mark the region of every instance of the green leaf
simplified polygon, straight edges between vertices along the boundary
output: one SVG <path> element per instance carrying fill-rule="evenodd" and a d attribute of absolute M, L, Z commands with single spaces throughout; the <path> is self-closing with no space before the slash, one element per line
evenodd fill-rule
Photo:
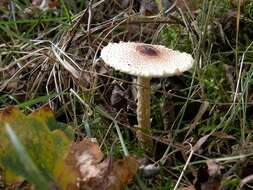
<path fill-rule="evenodd" d="M 28 178 L 35 183 L 35 184 L 38 188 L 39 189 L 50 189 L 48 184 L 46 180 L 40 173 L 38 169 L 30 157 L 27 153 L 24 147 L 19 140 L 9 124 L 6 124 L 6 131 L 16 151 L 20 155 L 20 161 L 25 167 L 23 171 L 27 177 Z"/>
<path fill-rule="evenodd" d="M 45 123 L 51 131 L 53 131 L 57 129 L 62 130 L 63 130 L 66 135 L 67 135 L 69 139 L 73 140 L 74 138 L 74 132 L 72 128 L 68 125 L 64 123 L 60 122 L 59 122 L 55 119 L 54 114 L 50 108 L 49 106 L 45 106 L 36 111 L 29 115 L 40 120 L 42 121 L 40 122 L 45 122 Z"/>
<path fill-rule="evenodd" d="M 4 110 L 0 115 L 0 166 L 6 170 L 6 179 L 10 182 L 21 181 L 17 176 L 21 176 L 25 179 L 35 184 L 36 188 L 41 189 L 38 184 L 43 184 L 43 180 L 46 180 L 50 187 L 50 189 L 60 188 L 61 189 L 76 189 L 76 181 L 78 174 L 66 164 L 65 160 L 70 149 L 70 146 L 73 134 L 66 125 L 59 123 L 54 119 L 53 114 L 49 108 L 45 107 L 27 116 L 22 113 L 21 111 L 13 107 Z M 35 174 L 40 177 L 35 177 Z"/>

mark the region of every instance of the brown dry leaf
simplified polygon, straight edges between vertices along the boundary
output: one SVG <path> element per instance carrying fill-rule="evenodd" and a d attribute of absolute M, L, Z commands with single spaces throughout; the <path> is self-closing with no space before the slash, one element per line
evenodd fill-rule
<path fill-rule="evenodd" d="M 130 1 L 131 0 L 113 0 L 114 3 L 118 5 L 118 6 L 122 8 L 125 8 L 129 5 Z"/>
<path fill-rule="evenodd" d="M 174 106 L 172 98 L 172 95 L 167 95 L 165 98 L 162 108 L 162 116 L 163 120 L 164 128 L 166 131 L 171 129 L 172 126 L 174 121 L 175 121 L 175 115 Z"/>
<path fill-rule="evenodd" d="M 109 176 L 107 176 L 109 179 L 108 189 L 111 190 L 119 190 L 124 189 L 125 185 L 129 183 L 130 182 L 137 171 L 138 167 L 138 163 L 136 159 L 132 157 L 125 157 L 124 159 L 118 160 L 114 162 L 112 168 L 113 168 L 112 171 Z"/>
<path fill-rule="evenodd" d="M 36 6 L 40 6 L 43 2 L 44 4 L 48 1 L 46 0 L 32 0 L 32 5 Z"/>
<path fill-rule="evenodd" d="M 173 6 L 176 2 L 176 6 L 181 9 L 183 10 L 181 11 L 186 11 L 188 7 L 191 11 L 197 11 L 195 10 L 199 9 L 202 4 L 203 0 L 176 0 L 178 1 L 174 0 L 169 0 L 169 7 Z"/>
<path fill-rule="evenodd" d="M 221 177 L 222 179 L 220 168 L 221 170 L 221 166 L 217 164 L 218 163 L 213 160 L 208 160 L 205 167 L 201 167 L 198 172 L 197 179 L 195 185 L 196 190 L 218 190 L 220 189 L 221 181 Z"/>
<path fill-rule="evenodd" d="M 127 91 L 122 88 L 121 87 L 120 85 L 116 84 L 115 84 L 113 88 L 112 93 L 110 99 L 111 105 L 117 109 L 118 110 L 122 109 L 122 107 L 125 111 L 127 107 L 127 99 L 126 94 L 127 96 Z"/>
<path fill-rule="evenodd" d="M 59 5 L 60 5 L 58 0 L 32 0 L 32 5 L 44 11 L 44 10 L 51 9 L 59 7 Z"/>
<path fill-rule="evenodd" d="M 6 84 L 5 89 L 9 91 L 17 90 L 18 88 L 19 87 L 20 87 L 18 83 L 19 83 L 18 79 L 14 80 L 8 82 L 7 80 L 2 82 L 4 83 L 2 84 Z"/>
<path fill-rule="evenodd" d="M 230 86 L 231 90 L 237 89 L 236 88 L 236 81 L 234 75 L 234 70 L 233 66 L 232 66 L 225 64 L 224 63 L 225 75 L 226 77 Z M 221 37 L 222 36 L 222 40 L 225 44 L 225 38 L 223 36 L 224 36 L 222 33 Z"/>
<path fill-rule="evenodd" d="M 77 182 L 78 187 L 83 190 L 94 190 L 92 189 L 101 190 L 108 190 L 106 189 L 115 190 L 120 190 L 124 188 L 131 180 L 137 171 L 138 167 L 138 164 L 135 158 L 129 157 L 119 160 L 113 160 L 110 157 L 102 161 L 103 157 L 103 153 L 101 152 L 99 147 L 97 143 L 89 139 L 86 139 L 78 143 L 72 144 L 71 150 L 68 156 L 67 160 L 67 164 L 75 168 L 80 173 L 80 177 Z"/>
<path fill-rule="evenodd" d="M 92 87 L 91 86 L 92 81 L 92 77 L 90 73 L 86 72 L 81 72 L 78 82 L 80 83 L 81 87 L 88 88 Z"/>
<path fill-rule="evenodd" d="M 49 1 L 48 7 L 51 9 L 58 8 L 60 6 L 60 2 L 56 0 L 53 0 Z"/>
<path fill-rule="evenodd" d="M 234 136 L 230 135 L 229 135 L 226 133 L 222 131 L 217 131 L 212 134 L 212 135 L 218 138 L 223 139 L 231 139 L 236 140 L 236 138 Z"/>
<path fill-rule="evenodd" d="M 218 163 L 213 160 L 209 160 L 206 162 L 208 169 L 208 171 L 207 169 L 209 176 L 221 175 L 220 174 L 220 167 L 221 169 L 220 165 L 216 164 Z"/>
<path fill-rule="evenodd" d="M 140 11 L 141 15 L 145 16 L 149 16 L 153 15 L 158 14 L 159 10 L 158 6 L 154 0 L 142 0 L 141 2 Z"/>
<path fill-rule="evenodd" d="M 207 140 L 211 134 L 207 134 L 209 135 L 206 135 L 200 138 L 194 146 L 193 145 L 193 150 L 194 152 L 199 150 L 201 147 Z"/>
<path fill-rule="evenodd" d="M 9 2 L 10 4 L 9 0 L 1 0 L 0 3 L 0 7 L 3 8 L 8 8 Z"/>

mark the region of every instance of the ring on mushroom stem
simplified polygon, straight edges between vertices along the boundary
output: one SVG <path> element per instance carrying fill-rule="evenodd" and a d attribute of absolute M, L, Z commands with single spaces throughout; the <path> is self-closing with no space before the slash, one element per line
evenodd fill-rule
<path fill-rule="evenodd" d="M 193 65 L 193 59 L 191 55 L 186 53 L 181 52 L 166 48 L 165 46 L 131 42 L 122 42 L 118 43 L 110 43 L 102 49 L 101 53 L 101 57 L 105 63 L 118 70 L 122 72 L 137 76 L 138 89 L 137 96 L 138 101 L 137 106 L 137 114 L 138 126 L 140 129 L 141 133 L 140 137 L 146 151 L 151 152 L 153 147 L 153 141 L 151 137 L 150 116 L 150 79 L 153 77 L 157 78 L 178 75 L 185 71 L 189 70 Z"/>

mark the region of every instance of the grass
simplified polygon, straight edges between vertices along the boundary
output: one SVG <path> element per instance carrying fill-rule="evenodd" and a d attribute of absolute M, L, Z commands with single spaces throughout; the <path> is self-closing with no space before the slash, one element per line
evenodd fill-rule
<path fill-rule="evenodd" d="M 247 174 L 246 169 L 252 162 L 252 150 L 250 145 L 252 141 L 252 79 L 253 71 L 252 67 L 253 57 L 252 35 L 253 19 L 253 5 L 250 1 L 246 1 L 240 6 L 227 0 L 215 1 L 202 0 L 193 11 L 190 7 L 179 6 L 167 13 L 165 4 L 159 14 L 155 13 L 151 16 L 144 16 L 139 13 L 140 3 L 134 1 L 131 6 L 121 7 L 112 1 L 94 0 L 90 5 L 85 1 L 59 1 L 59 6 L 53 9 L 41 10 L 31 6 L 30 1 L 14 0 L 9 8 L 0 4 L 0 108 L 3 109 L 10 105 L 15 105 L 21 108 L 26 112 L 31 112 L 48 103 L 54 111 L 58 120 L 69 123 L 77 130 L 77 140 L 89 136 L 97 138 L 104 153 L 109 155 L 114 144 L 112 152 L 115 157 L 121 157 L 128 154 L 146 158 L 151 163 L 158 163 L 161 169 L 160 174 L 147 179 L 140 176 L 126 188 L 131 189 L 173 189 L 176 183 L 180 182 L 178 187 L 189 186 L 194 183 L 194 179 L 207 160 L 214 159 L 224 168 L 220 171 L 224 178 L 220 178 L 222 189 L 235 189 L 240 187 L 241 180 L 252 174 L 252 169 Z M 165 45 L 170 48 L 178 49 L 192 54 L 195 60 L 195 68 L 181 76 L 152 80 L 152 130 L 157 150 L 151 155 L 145 155 L 135 136 L 136 130 L 136 109 L 135 92 L 136 82 L 133 77 L 114 71 L 103 64 L 99 57 L 101 48 L 109 42 L 136 41 Z M 190 159 L 190 144 L 193 148 L 198 143 L 202 144 L 192 152 Z M 178 180 L 184 166 L 186 168 L 180 181 Z M 200 138 L 208 136 L 204 141 L 200 143 Z M 243 188 L 247 189 L 249 184 L 243 184 Z M 111 97 L 115 93 L 113 101 Z"/>

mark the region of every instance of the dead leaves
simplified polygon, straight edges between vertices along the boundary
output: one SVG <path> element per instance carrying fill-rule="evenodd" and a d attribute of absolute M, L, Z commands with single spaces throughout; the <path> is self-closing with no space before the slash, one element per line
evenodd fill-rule
<path fill-rule="evenodd" d="M 127 157 L 123 159 L 115 160 L 111 157 L 109 157 L 102 161 L 103 155 L 99 148 L 98 144 L 89 140 L 84 140 L 81 142 L 76 144 L 72 144 L 71 148 L 71 152 L 68 156 L 67 161 L 68 165 L 74 168 L 74 170 L 79 171 L 79 177 L 77 181 L 77 187 L 82 190 L 91 190 L 95 189 L 100 190 L 120 190 L 124 188 L 131 180 L 136 173 L 138 168 L 138 164 L 136 160 L 132 157 Z"/>
<path fill-rule="evenodd" d="M 142 0 L 141 2 L 140 11 L 141 15 L 145 16 L 149 16 L 157 14 L 159 11 L 157 3 L 153 0 Z"/>
<path fill-rule="evenodd" d="M 100 190 L 118 190 L 123 189 L 126 184 L 129 183 L 137 171 L 138 167 L 137 161 L 132 157 L 128 157 L 118 160 L 114 160 L 111 156 L 102 161 L 103 155 L 99 148 L 98 143 L 88 140 L 84 140 L 79 143 L 75 144 L 76 143 L 72 144 L 70 153 L 67 158 L 67 163 L 76 170 L 80 172 L 80 175 L 77 182 L 77 186 L 84 190 L 91 190 L 95 189 Z"/>
<path fill-rule="evenodd" d="M 203 1 L 201 0 L 169 0 L 168 7 L 169 5 L 169 9 L 173 9 L 174 6 L 175 8 L 175 6 L 183 11 L 186 11 L 190 10 L 191 11 L 195 11 L 200 8 L 200 5 L 201 7 Z"/>
<path fill-rule="evenodd" d="M 207 140 L 210 136 L 212 134 L 207 134 L 209 135 L 206 135 L 200 138 L 193 147 L 193 151 L 195 152 L 199 150 L 201 147 Z"/>
<path fill-rule="evenodd" d="M 220 189 L 221 179 L 221 170 L 220 172 L 221 167 L 213 160 L 208 160 L 205 167 L 201 167 L 198 172 L 197 179 L 195 186 L 196 190 L 218 190 Z"/>
<path fill-rule="evenodd" d="M 170 130 L 172 126 L 174 121 L 175 121 L 175 113 L 174 109 L 173 100 L 171 95 L 166 95 L 164 101 L 162 108 L 162 115 L 164 128 L 166 131 Z"/>
<path fill-rule="evenodd" d="M 59 7 L 60 4 L 58 0 L 32 0 L 32 5 L 35 6 L 40 9 L 44 11 L 44 10 L 51 9 Z"/>
<path fill-rule="evenodd" d="M 199 168 L 194 184 L 187 187 L 182 187 L 178 189 L 180 190 L 220 190 L 221 186 L 221 178 L 222 180 L 221 171 L 221 167 L 218 163 L 213 160 L 207 160 L 206 163 L 206 165 Z"/>
<path fill-rule="evenodd" d="M 11 107 L 0 113 L 0 165 L 5 171 L 6 175 L 6 179 L 10 184 L 20 182 L 25 179 L 34 184 L 39 189 L 41 189 L 40 184 L 33 174 L 38 174 L 44 182 L 50 183 L 49 186 L 45 185 L 43 189 L 57 189 L 76 190 L 101 189 L 119 190 L 124 188 L 131 180 L 137 171 L 138 167 L 138 162 L 132 157 L 127 157 L 123 159 L 114 160 L 111 156 L 103 160 L 103 154 L 99 148 L 98 144 L 90 139 L 86 139 L 77 143 L 73 142 L 73 132 L 71 132 L 67 125 L 58 122 L 54 119 L 53 114 L 49 108 L 45 107 L 27 116 L 22 113 L 17 108 Z M 27 159 L 21 158 L 25 155 L 20 155 L 20 151 L 17 147 L 23 147 Z M 27 167 L 29 159 L 35 169 L 28 172 Z M 8 132 L 6 124 L 9 130 L 19 143 L 15 143 Z"/>
<path fill-rule="evenodd" d="M 46 181 L 54 186 L 58 186 L 65 190 L 71 184 L 75 184 L 75 180 L 77 176 L 75 171 L 68 170 L 68 177 L 61 177 L 61 171 L 67 171 L 68 167 L 64 164 L 64 160 L 69 150 L 70 138 L 73 135 L 62 132 L 68 128 L 55 120 L 54 119 L 51 110 L 45 107 L 27 116 L 22 113 L 21 111 L 14 107 L 10 107 L 1 112 L 0 117 L 0 165 L 6 172 L 6 181 L 13 183 L 21 181 L 20 176 L 36 185 L 38 187 L 48 188 L 44 181 Z M 17 139 L 17 142 L 12 139 L 11 135 Z M 8 127 L 11 133 L 7 131 Z M 26 167 L 30 166 L 29 169 Z"/>

